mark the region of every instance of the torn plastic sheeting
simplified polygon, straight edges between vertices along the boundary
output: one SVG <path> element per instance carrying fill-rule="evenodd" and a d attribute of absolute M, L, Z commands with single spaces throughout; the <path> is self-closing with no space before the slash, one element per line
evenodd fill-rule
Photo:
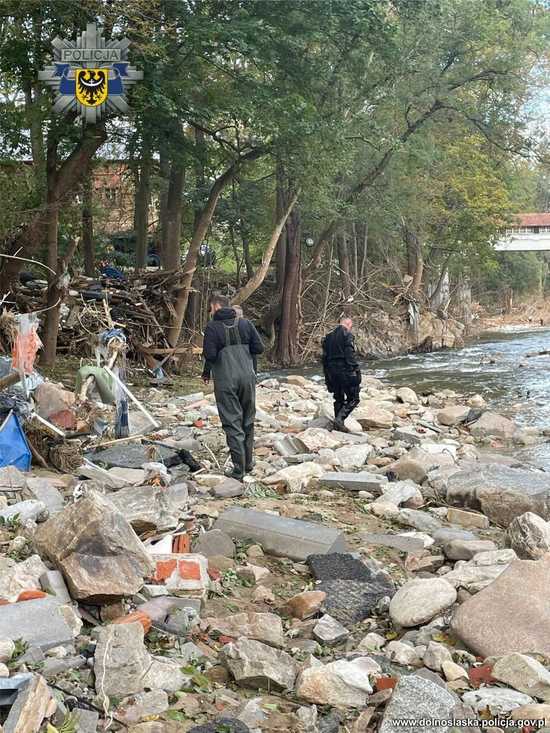
<path fill-rule="evenodd" d="M 35 369 L 31 373 L 25 376 L 26 387 L 28 391 L 32 391 L 45 381 L 43 377 Z M 3 356 L 4 357 L 0 357 L 0 378 L 8 375 L 13 370 L 12 362 L 12 358 Z M 19 382 L 3 391 L 7 392 L 22 392 L 23 390 L 21 382 Z"/>
<path fill-rule="evenodd" d="M 32 455 L 24 433 L 22 429 L 17 415 L 11 411 L 0 427 L 0 467 L 10 466 L 14 466 L 20 470 L 25 472 L 30 470 Z"/>
<path fill-rule="evenodd" d="M 28 375 L 32 374 L 37 353 L 43 344 L 38 336 L 37 331 L 39 324 L 38 316 L 32 312 L 25 314 L 20 314 L 16 316 L 17 328 L 17 334 L 13 346 L 12 356 L 14 369 Z"/>

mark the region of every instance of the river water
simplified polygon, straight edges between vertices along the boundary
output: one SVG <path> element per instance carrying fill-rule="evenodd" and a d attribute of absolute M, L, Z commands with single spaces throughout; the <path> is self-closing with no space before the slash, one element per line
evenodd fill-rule
<path fill-rule="evenodd" d="M 550 356 L 526 357 L 528 353 L 550 350 L 550 328 L 521 328 L 517 327 L 509 330 L 483 334 L 460 349 L 440 351 L 426 354 L 409 354 L 388 359 L 370 360 L 362 364 L 363 372 L 396 386 L 408 386 L 420 394 L 449 389 L 468 396 L 478 393 L 484 397 L 490 408 L 514 419 L 521 426 L 550 427 Z M 550 443 L 543 439 L 539 445 L 515 452 L 518 458 L 535 462 L 550 472 Z M 315 378 L 320 378 L 322 374 L 320 367 L 311 367 L 299 371 L 303 374 Z"/>

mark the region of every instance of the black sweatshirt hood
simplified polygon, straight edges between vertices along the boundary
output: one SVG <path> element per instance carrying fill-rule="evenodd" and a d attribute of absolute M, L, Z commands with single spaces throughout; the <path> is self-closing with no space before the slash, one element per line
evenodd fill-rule
<path fill-rule="evenodd" d="M 236 314 L 235 309 L 228 307 L 220 309 L 214 313 L 213 320 L 222 321 L 233 320 L 236 318 Z"/>

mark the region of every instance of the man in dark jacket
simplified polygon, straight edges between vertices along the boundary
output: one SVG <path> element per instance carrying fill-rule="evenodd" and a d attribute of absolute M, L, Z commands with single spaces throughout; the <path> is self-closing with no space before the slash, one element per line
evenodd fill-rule
<path fill-rule="evenodd" d="M 218 411 L 225 434 L 234 468 L 227 474 L 239 480 L 253 468 L 253 453 L 256 379 L 255 374 L 255 357 L 263 352 L 264 346 L 253 324 L 246 319 L 237 317 L 235 310 L 230 307 L 229 299 L 222 296 L 214 296 L 211 301 L 211 311 L 212 319 L 206 326 L 203 344 L 203 355 L 205 362 L 203 373 L 203 380 L 208 383 L 212 374 L 214 381 L 214 389 Z"/>
<path fill-rule="evenodd" d="M 329 392 L 334 393 L 334 424 L 337 429 L 346 432 L 345 420 L 358 405 L 360 400 L 361 373 L 356 356 L 353 336 L 351 332 L 353 324 L 351 318 L 345 317 L 340 320 L 340 325 L 325 337 L 322 344 L 323 348 L 323 365 L 326 385 Z"/>

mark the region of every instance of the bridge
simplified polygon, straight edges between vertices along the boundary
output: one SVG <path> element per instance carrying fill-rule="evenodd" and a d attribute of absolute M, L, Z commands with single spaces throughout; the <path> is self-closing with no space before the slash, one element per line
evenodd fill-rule
<path fill-rule="evenodd" d="M 495 251 L 511 252 L 542 251 L 550 251 L 550 212 L 538 213 L 518 214 L 516 219 L 517 223 L 505 232 L 495 245 Z"/>

